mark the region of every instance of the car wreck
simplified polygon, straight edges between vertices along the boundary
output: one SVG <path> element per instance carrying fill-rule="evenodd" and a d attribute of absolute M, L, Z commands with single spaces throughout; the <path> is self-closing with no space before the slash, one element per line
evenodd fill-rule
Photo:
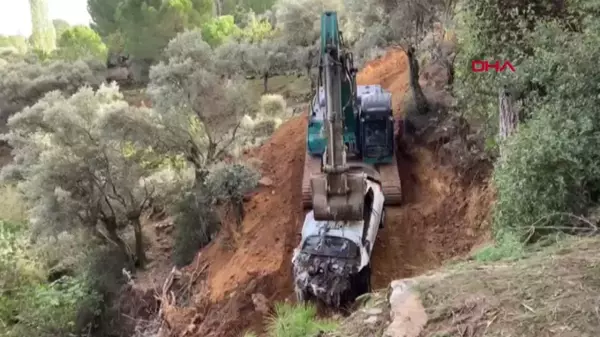
<path fill-rule="evenodd" d="M 319 300 L 331 307 L 339 308 L 351 302 L 358 296 L 371 291 L 370 278 L 370 254 L 372 247 L 372 241 L 380 224 L 375 222 L 375 230 L 370 225 L 370 221 L 341 222 L 336 224 L 326 221 L 315 221 L 311 211 L 306 216 L 301 243 L 296 249 L 292 260 L 295 291 L 299 301 Z"/>

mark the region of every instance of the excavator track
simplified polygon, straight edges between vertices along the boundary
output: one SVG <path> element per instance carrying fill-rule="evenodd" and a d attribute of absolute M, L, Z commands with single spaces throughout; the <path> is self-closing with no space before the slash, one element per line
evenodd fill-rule
<path fill-rule="evenodd" d="M 390 164 L 377 166 L 377 170 L 380 176 L 383 191 L 385 200 L 384 204 L 387 206 L 398 205 L 402 204 L 402 191 L 396 157 L 394 156 L 393 162 Z M 305 154 L 305 159 L 302 186 L 302 204 L 304 209 L 312 208 L 312 194 L 310 180 L 312 174 L 320 173 L 321 167 L 321 158 L 312 156 L 307 151 Z"/>

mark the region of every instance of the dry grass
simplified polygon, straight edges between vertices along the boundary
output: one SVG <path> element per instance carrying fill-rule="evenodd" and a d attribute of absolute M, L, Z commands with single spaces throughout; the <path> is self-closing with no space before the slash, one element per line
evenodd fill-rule
<path fill-rule="evenodd" d="M 269 93 L 274 94 L 280 94 L 287 100 L 289 105 L 307 101 L 307 97 L 311 95 L 309 80 L 304 76 L 300 77 L 294 76 L 286 76 L 280 75 L 269 78 L 268 85 Z M 263 94 L 263 83 L 262 79 L 254 79 L 249 81 L 250 88 L 255 93 L 257 102 Z"/>
<path fill-rule="evenodd" d="M 497 265 L 483 266 L 479 263 L 467 264 L 448 272 L 441 278 L 422 281 L 418 287 L 429 317 L 429 321 L 425 332 L 420 336 L 427 337 L 496 337 L 521 336 L 534 337 L 559 336 L 563 337 L 588 336 L 600 336 L 600 238 L 589 238 L 568 241 L 519 261 Z"/>
<path fill-rule="evenodd" d="M 386 328 L 390 321 L 389 319 L 390 311 L 388 299 L 389 295 L 389 291 L 384 291 L 368 294 L 358 300 L 363 302 L 358 310 L 352 313 L 348 318 L 344 319 L 337 330 L 326 335 L 328 337 L 377 337 L 382 336 Z"/>

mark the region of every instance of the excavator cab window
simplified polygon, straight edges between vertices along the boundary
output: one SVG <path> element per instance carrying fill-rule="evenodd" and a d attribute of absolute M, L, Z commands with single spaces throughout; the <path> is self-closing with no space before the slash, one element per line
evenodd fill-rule
<path fill-rule="evenodd" d="M 394 132 L 388 127 L 389 121 L 385 119 L 378 119 L 376 120 L 369 120 L 364 122 L 364 156 L 370 158 L 384 157 L 390 155 L 389 150 L 393 148 L 390 140 L 390 132 Z"/>

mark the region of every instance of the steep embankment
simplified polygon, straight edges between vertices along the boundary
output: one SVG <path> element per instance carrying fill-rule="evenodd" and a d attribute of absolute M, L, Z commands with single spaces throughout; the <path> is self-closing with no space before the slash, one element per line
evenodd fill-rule
<path fill-rule="evenodd" d="M 293 297 L 290 260 L 293 247 L 297 244 L 303 217 L 301 206 L 301 185 L 305 143 L 306 116 L 291 119 L 277 131 L 269 142 L 256 152 L 256 156 L 262 163 L 263 175 L 273 181 L 272 185 L 261 189 L 246 205 L 247 214 L 244 220 L 237 240 L 219 238 L 201 253 L 196 265 L 209 265 L 206 281 L 196 286 L 196 300 L 192 299 L 195 309 L 180 310 L 176 318 L 196 336 L 238 336 L 246 327 L 260 328 L 264 315 L 255 309 L 255 302 L 281 300 Z M 398 159 L 406 202 L 402 207 L 389 209 L 386 227 L 378 238 L 373 260 L 373 283 L 375 287 L 385 287 L 393 279 L 410 276 L 437 266 L 444 260 L 466 253 L 481 240 L 486 230 L 479 227 L 487 215 L 492 197 L 482 185 L 464 186 L 451 168 L 441 167 L 434 152 L 423 146 L 414 146 Z M 360 74 L 358 79 L 361 84 L 380 84 L 392 92 L 395 111 L 400 115 L 404 96 L 408 88 L 407 61 L 403 52 L 392 51 L 385 56 L 369 64 Z"/>

